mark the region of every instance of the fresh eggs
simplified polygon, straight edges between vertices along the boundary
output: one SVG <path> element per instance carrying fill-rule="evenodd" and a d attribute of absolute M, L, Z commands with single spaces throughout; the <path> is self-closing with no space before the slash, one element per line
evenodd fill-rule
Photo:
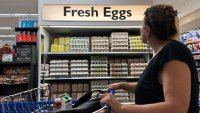
<path fill-rule="evenodd" d="M 94 7 L 90 7 L 92 8 L 86 10 L 78 9 L 73 9 L 69 6 L 65 6 L 64 9 L 64 16 L 68 16 L 69 15 L 73 17 L 75 16 L 84 17 L 99 17 L 99 14 L 98 9 L 97 11 Z M 131 17 L 132 15 L 132 11 L 130 10 L 112 10 L 111 7 L 104 7 L 103 10 L 103 15 L 104 17 L 108 17 L 112 19 L 113 20 L 124 20 L 128 17 Z"/>

